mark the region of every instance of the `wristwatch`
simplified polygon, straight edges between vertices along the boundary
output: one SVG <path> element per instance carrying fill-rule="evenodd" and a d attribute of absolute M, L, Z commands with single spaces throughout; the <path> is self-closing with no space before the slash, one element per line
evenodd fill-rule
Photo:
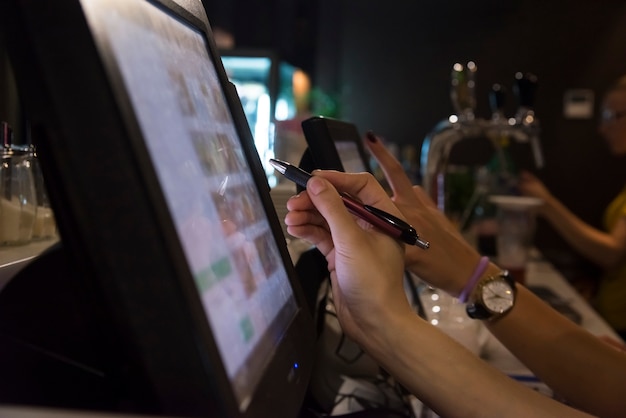
<path fill-rule="evenodd" d="M 516 291 L 515 281 L 505 269 L 498 274 L 487 278 L 481 281 L 478 285 L 466 307 L 466 311 L 469 317 L 474 319 L 489 320 L 494 320 L 500 318 L 512 309 L 515 303 Z"/>

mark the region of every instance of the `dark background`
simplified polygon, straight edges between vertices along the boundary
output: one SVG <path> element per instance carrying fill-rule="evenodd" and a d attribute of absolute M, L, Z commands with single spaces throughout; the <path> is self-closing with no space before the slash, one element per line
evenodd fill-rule
<path fill-rule="evenodd" d="M 594 90 L 596 115 L 604 89 L 619 76 L 626 73 L 626 2 L 614 0 L 599 1 L 529 0 L 420 1 L 398 0 L 376 1 L 342 0 L 286 1 L 208 0 L 207 9 L 212 24 L 231 29 L 238 47 L 271 47 L 292 64 L 302 67 L 312 76 L 314 86 L 340 97 L 340 118 L 355 122 L 362 132 L 371 129 L 392 142 L 412 145 L 419 151 L 424 136 L 440 121 L 453 112 L 449 96 L 450 70 L 455 62 L 474 61 L 478 66 L 477 79 L 478 117 L 489 118 L 488 92 L 494 82 L 508 87 L 507 115 L 512 116 L 517 106 L 511 91 L 515 72 L 532 72 L 538 76 L 536 114 L 540 121 L 546 166 L 539 174 L 556 196 L 588 223 L 600 227 L 604 208 L 626 182 L 625 158 L 612 156 L 597 132 L 597 118 L 581 120 L 568 119 L 563 116 L 563 97 L 566 90 L 582 88 Z M 546 223 L 539 221 L 535 244 L 571 279 L 598 275 L 597 268 L 578 256 Z"/>
<path fill-rule="evenodd" d="M 575 120 L 563 118 L 563 95 L 567 89 L 584 88 L 595 91 L 597 110 L 604 89 L 618 76 L 626 73 L 626 2 L 614 0 L 567 1 L 563 0 L 473 0 L 390 0 L 382 1 L 335 0 L 204 0 L 211 25 L 230 31 L 238 48 L 273 49 L 285 60 L 309 72 L 316 88 L 339 98 L 340 118 L 354 122 L 362 132 L 371 129 L 390 141 L 420 149 L 423 138 L 440 121 L 453 112 L 449 97 L 450 70 L 455 62 L 475 61 L 477 65 L 478 117 L 489 118 L 487 95 L 492 83 L 500 83 L 511 89 L 515 72 L 532 72 L 539 77 L 536 112 L 541 124 L 546 166 L 539 174 L 556 196 L 587 222 L 600 227 L 603 209 L 626 182 L 625 159 L 611 156 L 596 131 L 597 119 Z M 548 225 L 539 222 L 535 244 L 568 276 L 595 275 L 597 271 L 573 252 Z M 14 86 L 10 66 L 0 40 L 0 120 L 6 120 L 16 127 L 17 140 L 21 137 L 24 116 L 20 110 L 19 95 Z M 510 93 L 506 112 L 510 116 L 515 112 L 515 101 Z"/>

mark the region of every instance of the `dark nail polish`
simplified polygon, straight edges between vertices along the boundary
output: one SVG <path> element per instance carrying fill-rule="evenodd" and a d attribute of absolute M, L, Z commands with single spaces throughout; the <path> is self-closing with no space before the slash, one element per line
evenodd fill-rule
<path fill-rule="evenodd" d="M 369 141 L 373 143 L 377 142 L 377 138 L 373 131 L 367 131 L 366 133 L 366 137 Z"/>

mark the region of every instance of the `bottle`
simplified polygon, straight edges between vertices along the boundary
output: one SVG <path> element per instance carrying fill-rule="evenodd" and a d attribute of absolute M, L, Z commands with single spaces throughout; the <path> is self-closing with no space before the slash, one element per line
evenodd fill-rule
<path fill-rule="evenodd" d="M 0 245 L 16 245 L 29 243 L 32 238 L 32 233 L 36 215 L 36 203 L 34 183 L 32 169 L 25 150 L 12 144 L 12 131 L 8 123 L 2 122 L 2 151 L 0 167 Z"/>

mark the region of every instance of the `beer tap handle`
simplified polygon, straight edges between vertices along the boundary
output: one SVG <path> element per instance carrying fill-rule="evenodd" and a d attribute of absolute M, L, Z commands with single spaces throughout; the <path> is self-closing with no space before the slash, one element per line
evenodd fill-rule
<path fill-rule="evenodd" d="M 502 122 L 505 120 L 504 111 L 506 95 L 506 91 L 505 87 L 501 85 L 496 83 L 492 87 L 489 93 L 489 102 L 492 114 L 492 122 Z"/>
<path fill-rule="evenodd" d="M 522 74 L 520 71 L 515 76 L 514 92 L 517 97 L 519 108 L 534 109 L 536 95 L 536 91 L 538 86 L 537 76 L 531 73 Z"/>
<path fill-rule="evenodd" d="M 475 76 L 477 69 L 475 62 L 469 61 L 466 67 L 459 63 L 454 63 L 451 75 L 451 98 L 454 107 L 460 120 L 465 121 L 470 121 L 474 119 L 475 115 L 476 102 L 475 91 Z"/>
<path fill-rule="evenodd" d="M 539 136 L 539 124 L 534 112 L 536 93 L 538 86 L 537 76 L 531 73 L 522 74 L 518 72 L 515 76 L 516 81 L 514 85 L 519 107 L 515 118 L 518 125 L 527 133 L 533 153 L 536 168 L 541 169 L 544 165 L 544 158 Z"/>

